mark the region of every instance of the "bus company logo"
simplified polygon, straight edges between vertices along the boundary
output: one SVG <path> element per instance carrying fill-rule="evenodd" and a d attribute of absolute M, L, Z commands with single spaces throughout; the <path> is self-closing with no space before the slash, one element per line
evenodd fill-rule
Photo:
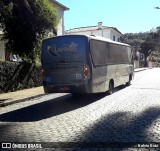
<path fill-rule="evenodd" d="M 54 46 L 56 45 L 51 46 L 47 46 L 49 47 L 47 48 L 50 55 L 55 56 L 53 57 L 57 56 L 56 57 L 60 55 L 57 53 L 63 53 L 64 52 L 68 54 L 76 54 L 77 52 L 77 46 L 79 45 L 73 42 L 70 43 L 72 44 L 67 45 L 65 44 L 60 47 Z"/>
<path fill-rule="evenodd" d="M 11 148 L 11 143 L 2 143 L 2 148 L 4 149 Z"/>

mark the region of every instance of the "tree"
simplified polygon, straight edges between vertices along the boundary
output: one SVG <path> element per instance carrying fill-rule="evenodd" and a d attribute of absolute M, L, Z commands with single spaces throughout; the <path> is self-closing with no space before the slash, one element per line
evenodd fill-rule
<path fill-rule="evenodd" d="M 160 45 L 159 46 L 160 33 L 160 29 L 158 26 L 156 30 L 152 30 L 149 34 L 147 38 L 141 45 L 141 51 L 144 53 L 145 57 L 145 62 L 147 58 L 150 54 L 155 54 L 151 52 L 156 51 L 157 51 Z"/>
<path fill-rule="evenodd" d="M 157 27 L 156 29 L 156 33 L 154 37 L 155 41 L 155 49 L 158 50 L 160 49 L 160 27 Z"/>
<path fill-rule="evenodd" d="M 53 29 L 53 31 L 56 35 L 57 20 L 58 16 L 57 18 L 56 10 L 51 5 L 48 0 L 1 0 L 0 3 L 0 23 L 4 32 L 4 39 L 7 40 L 6 46 L 7 50 L 9 50 L 14 53 L 18 54 L 22 57 L 26 57 L 34 61 L 35 57 L 35 48 L 37 43 L 43 38 L 47 30 Z"/>
<path fill-rule="evenodd" d="M 146 41 L 142 43 L 141 46 L 141 51 L 144 53 L 145 57 L 145 61 L 146 59 L 149 55 L 154 49 L 154 45 L 152 41 Z"/>
<path fill-rule="evenodd" d="M 145 41 L 149 33 L 147 32 L 143 33 L 141 32 L 139 33 L 128 33 L 124 34 L 121 38 L 121 41 L 130 45 L 133 47 L 140 47 L 141 43 Z"/>

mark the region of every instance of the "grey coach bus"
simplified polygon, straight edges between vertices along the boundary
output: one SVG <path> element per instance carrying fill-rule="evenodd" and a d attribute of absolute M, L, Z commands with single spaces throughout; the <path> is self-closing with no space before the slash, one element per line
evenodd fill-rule
<path fill-rule="evenodd" d="M 102 37 L 82 35 L 65 35 L 47 39 L 43 41 L 42 48 L 42 56 L 41 56 L 43 72 L 43 83 L 44 91 L 47 93 L 93 93 L 107 92 L 110 94 L 112 93 L 114 88 L 120 85 L 125 84 L 129 85 L 134 75 L 133 60 L 131 47 L 126 44 L 113 41 Z"/>

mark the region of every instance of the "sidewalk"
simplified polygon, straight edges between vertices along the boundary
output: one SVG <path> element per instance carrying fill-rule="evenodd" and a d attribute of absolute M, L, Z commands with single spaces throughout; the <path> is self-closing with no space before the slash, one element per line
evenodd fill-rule
<path fill-rule="evenodd" d="M 28 100 L 39 97 L 45 95 L 44 91 L 42 86 L 40 87 L 39 87 L 28 89 L 18 91 L 14 92 L 0 94 L 0 107 L 2 107 L 16 103 Z"/>
<path fill-rule="evenodd" d="M 135 68 L 134 71 L 137 72 L 143 71 L 149 69 L 147 68 Z"/>
<path fill-rule="evenodd" d="M 2 107 L 16 103 L 28 100 L 39 97 L 47 94 L 44 93 L 43 87 L 41 87 L 43 86 L 29 89 L 27 89 L 14 92 L 7 93 L 1 94 L 0 95 L 0 107 Z M 139 72 L 148 69 L 146 68 L 138 68 L 133 70 L 135 70 L 135 72 Z"/>

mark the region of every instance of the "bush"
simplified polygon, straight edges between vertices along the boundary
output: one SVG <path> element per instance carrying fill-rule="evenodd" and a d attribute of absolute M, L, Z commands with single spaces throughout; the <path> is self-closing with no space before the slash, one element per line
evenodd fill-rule
<path fill-rule="evenodd" d="M 29 88 L 40 86 L 42 85 L 41 68 L 42 67 L 37 67 L 33 64 L 26 62 L 0 62 L 0 91 L 1 93 L 5 92 L 11 92 L 24 89 Z"/>

